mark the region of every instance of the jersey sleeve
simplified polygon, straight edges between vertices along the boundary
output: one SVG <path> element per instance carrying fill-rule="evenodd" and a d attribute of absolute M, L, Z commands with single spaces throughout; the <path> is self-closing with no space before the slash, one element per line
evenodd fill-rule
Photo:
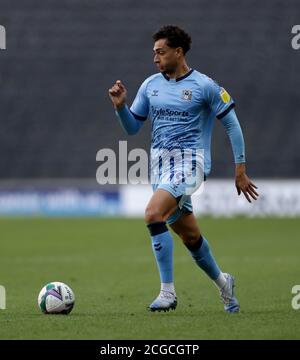
<path fill-rule="evenodd" d="M 216 82 L 209 78 L 204 88 L 204 96 L 209 107 L 214 112 L 216 117 L 219 119 L 223 118 L 235 105 L 234 101 L 227 91 L 223 88 L 219 86 Z"/>
<path fill-rule="evenodd" d="M 146 120 L 148 116 L 149 112 L 149 100 L 147 96 L 147 85 L 148 81 L 146 80 L 145 80 L 140 87 L 132 104 L 130 108 L 130 110 L 134 117 L 139 120 Z"/>

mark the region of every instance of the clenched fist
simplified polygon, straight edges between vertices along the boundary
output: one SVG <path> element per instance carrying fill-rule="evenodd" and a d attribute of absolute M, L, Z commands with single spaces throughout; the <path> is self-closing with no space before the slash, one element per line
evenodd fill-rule
<path fill-rule="evenodd" d="M 113 103 L 115 108 L 118 109 L 124 106 L 126 102 L 126 96 L 127 92 L 126 89 L 120 80 L 117 80 L 115 84 L 109 89 L 109 94 L 110 98 Z"/>

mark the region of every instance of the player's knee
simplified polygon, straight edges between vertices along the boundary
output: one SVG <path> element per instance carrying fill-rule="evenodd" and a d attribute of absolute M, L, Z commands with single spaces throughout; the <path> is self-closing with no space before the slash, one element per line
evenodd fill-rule
<path fill-rule="evenodd" d="M 199 232 L 196 232 L 192 231 L 180 235 L 181 238 L 185 246 L 189 248 L 193 248 L 197 246 L 199 242 L 200 236 Z"/>
<path fill-rule="evenodd" d="M 146 224 L 152 224 L 150 223 L 160 222 L 164 221 L 163 217 L 160 211 L 156 208 L 152 206 L 148 206 L 145 211 L 145 220 Z"/>

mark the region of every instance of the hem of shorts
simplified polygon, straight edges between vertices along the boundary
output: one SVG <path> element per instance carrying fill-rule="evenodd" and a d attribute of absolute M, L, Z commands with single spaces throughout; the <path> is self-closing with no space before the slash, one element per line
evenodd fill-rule
<path fill-rule="evenodd" d="M 184 214 L 191 214 L 194 212 L 190 210 L 183 206 L 183 208 L 179 210 L 178 216 L 174 219 L 173 219 L 170 221 L 169 222 L 167 218 L 167 221 L 166 221 L 168 225 L 172 225 L 173 224 Z M 172 217 L 172 216 L 173 215 L 169 216 Z"/>
<path fill-rule="evenodd" d="M 178 197 L 183 195 L 184 194 L 179 195 L 172 191 L 168 185 L 161 184 L 159 185 L 158 186 L 156 190 L 158 189 L 162 189 L 170 193 L 175 199 L 175 201 Z"/>

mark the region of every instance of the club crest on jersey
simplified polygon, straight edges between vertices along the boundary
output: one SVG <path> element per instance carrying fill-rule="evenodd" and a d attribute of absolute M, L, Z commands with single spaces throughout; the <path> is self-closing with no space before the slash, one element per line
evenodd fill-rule
<path fill-rule="evenodd" d="M 153 90 L 151 96 L 158 96 L 158 90 Z"/>
<path fill-rule="evenodd" d="M 224 103 L 228 103 L 229 102 L 231 98 L 228 92 L 223 88 L 221 88 L 220 94 L 221 98 Z"/>
<path fill-rule="evenodd" d="M 192 100 L 192 90 L 182 90 L 182 94 L 181 98 L 184 100 L 190 100 L 188 101 Z"/>

